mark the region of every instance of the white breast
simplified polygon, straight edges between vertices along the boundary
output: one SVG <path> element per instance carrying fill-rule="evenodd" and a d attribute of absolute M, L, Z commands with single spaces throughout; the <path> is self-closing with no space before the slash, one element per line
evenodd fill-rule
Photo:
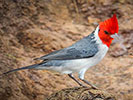
<path fill-rule="evenodd" d="M 108 49 L 107 45 L 103 44 L 101 40 L 98 35 L 99 30 L 99 26 L 98 26 L 95 31 L 94 34 L 97 45 L 98 43 L 98 48 L 99 50 L 95 56 L 91 58 L 88 58 L 87 64 L 88 62 L 88 68 L 97 64 L 101 61 L 106 54 L 108 50 Z"/>
<path fill-rule="evenodd" d="M 94 66 L 100 62 L 106 54 L 108 50 L 108 47 L 104 44 L 103 44 L 98 35 L 99 27 L 97 27 L 95 32 L 94 35 L 95 33 L 95 38 L 98 45 L 99 50 L 96 55 L 90 58 L 82 59 L 80 59 L 72 60 L 67 63 L 66 64 L 64 68 L 62 65 L 62 69 L 61 72 L 65 73 L 69 74 L 67 73 L 74 72 L 78 72 L 82 69 L 87 69 L 93 66 Z"/>

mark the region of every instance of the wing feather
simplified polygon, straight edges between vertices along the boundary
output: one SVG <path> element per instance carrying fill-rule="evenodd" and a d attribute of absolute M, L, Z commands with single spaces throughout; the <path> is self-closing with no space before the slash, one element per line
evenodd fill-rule
<path fill-rule="evenodd" d="M 43 56 L 39 58 L 36 59 L 43 60 L 67 60 L 76 59 L 80 59 L 92 57 L 98 52 L 98 45 L 97 45 L 95 40 L 94 39 L 94 35 L 92 32 L 92 34 L 82 39 L 71 46 L 60 50 L 55 51 L 49 54 Z"/>

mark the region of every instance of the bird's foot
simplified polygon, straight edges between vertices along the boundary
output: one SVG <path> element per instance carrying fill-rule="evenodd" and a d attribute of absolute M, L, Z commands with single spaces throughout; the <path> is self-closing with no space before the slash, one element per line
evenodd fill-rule
<path fill-rule="evenodd" d="M 96 89 L 98 89 L 98 87 L 92 84 L 86 80 L 81 80 L 86 83 L 86 84 L 91 86 L 91 88 Z"/>
<path fill-rule="evenodd" d="M 98 87 L 92 84 L 91 85 L 90 84 L 91 88 L 96 89 L 100 89 Z"/>
<path fill-rule="evenodd" d="M 86 86 L 79 82 L 78 84 L 82 87 L 86 87 Z"/>

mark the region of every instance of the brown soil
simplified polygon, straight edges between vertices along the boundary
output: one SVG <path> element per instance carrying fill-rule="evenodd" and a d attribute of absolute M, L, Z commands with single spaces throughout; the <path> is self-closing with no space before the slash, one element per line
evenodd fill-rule
<path fill-rule="evenodd" d="M 133 96 L 133 4 L 132 0 L 119 0 L 116 2 L 112 2 L 112 0 L 98 0 L 74 0 L 78 2 L 75 2 L 72 0 L 1 0 L 0 3 L 0 74 L 7 71 L 11 69 L 18 68 L 39 62 L 32 59 L 39 57 L 52 51 L 61 49 L 70 45 L 76 41 L 89 34 L 93 31 L 98 23 L 110 17 L 114 13 L 118 14 L 119 28 L 119 33 L 123 38 L 122 42 L 117 43 L 114 41 L 108 53 L 101 63 L 89 69 L 86 73 L 85 78 L 99 87 L 103 89 L 116 95 L 118 100 L 132 100 Z M 46 71 L 38 70 L 24 70 L 26 71 L 21 71 L 4 76 L 0 78 L 0 100 L 42 100 L 55 91 L 60 90 L 64 88 L 74 87 L 78 85 L 66 75 L 61 75 L 58 73 Z"/>

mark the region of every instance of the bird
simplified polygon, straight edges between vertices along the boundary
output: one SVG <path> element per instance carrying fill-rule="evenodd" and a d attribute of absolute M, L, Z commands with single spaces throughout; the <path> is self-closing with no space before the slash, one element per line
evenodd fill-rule
<path fill-rule="evenodd" d="M 90 67 L 94 66 L 100 62 L 104 57 L 109 49 L 110 46 L 113 40 L 118 37 L 118 31 L 119 29 L 118 22 L 116 14 L 114 14 L 111 18 L 107 19 L 104 21 L 99 23 L 99 24 L 93 32 L 89 35 L 85 37 L 68 47 L 58 50 L 57 50 L 45 55 L 38 58 L 35 58 L 35 60 L 41 60 L 42 62 L 24 67 L 19 68 L 8 71 L 4 73 L 3 74 L 3 75 L 7 74 L 11 72 L 14 72 L 26 69 L 32 69 L 45 70 L 49 70 L 58 72 L 62 74 L 66 74 L 81 86 L 85 86 L 81 83 L 83 82 L 87 84 L 93 88 L 97 88 L 96 86 L 88 81 L 84 78 L 85 74 L 85 73 Z M 73 75 L 73 73 L 78 73 L 78 76 L 79 80 L 76 79 Z"/>

